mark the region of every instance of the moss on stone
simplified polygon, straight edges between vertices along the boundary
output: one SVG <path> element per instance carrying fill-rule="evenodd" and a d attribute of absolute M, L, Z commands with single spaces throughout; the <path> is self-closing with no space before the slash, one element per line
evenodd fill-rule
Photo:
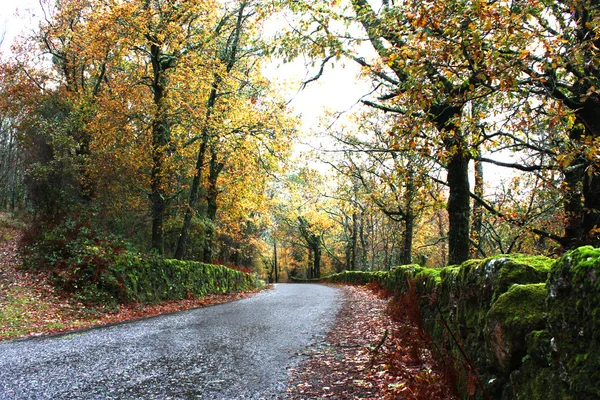
<path fill-rule="evenodd" d="M 568 389 L 558 377 L 555 369 L 548 367 L 542 367 L 530 360 L 526 360 L 521 369 L 515 371 L 511 374 L 509 383 L 506 384 L 502 395 L 502 400 L 529 400 L 533 399 L 552 400 L 574 400 L 576 397 L 569 393 Z"/>
<path fill-rule="evenodd" d="M 550 345 L 551 341 L 551 337 L 547 330 L 543 329 L 544 330 L 535 330 L 529 333 L 526 338 L 527 350 L 527 358 L 534 360 L 545 366 L 550 366 L 552 361 L 551 358 L 551 349 Z"/>
<path fill-rule="evenodd" d="M 508 290 L 512 284 L 519 284 L 540 283 L 546 281 L 554 260 L 543 256 L 535 256 L 516 254 L 514 255 L 498 256 L 487 259 L 481 264 L 481 269 L 483 274 L 482 278 L 490 281 L 492 288 L 492 296 L 491 300 L 493 301 Z"/>
<path fill-rule="evenodd" d="M 559 375 L 569 387 L 569 391 L 577 398 L 600 398 L 600 250 L 589 247 L 582 247 L 568 253 L 555 263 L 547 284 L 549 293 L 548 302 L 548 328 L 553 347 L 557 355 Z"/>
<path fill-rule="evenodd" d="M 527 353 L 525 337 L 534 330 L 544 329 L 546 320 L 546 289 L 544 283 L 522 285 L 515 284 L 505 293 L 499 296 L 492 306 L 487 315 L 487 321 L 485 329 L 485 340 L 487 354 L 492 365 L 507 379 L 510 372 L 520 367 L 522 359 Z"/>
<path fill-rule="evenodd" d="M 536 399 L 553 400 L 570 400 L 574 398 L 569 392 L 567 385 L 560 379 L 558 369 L 554 360 L 554 354 L 551 347 L 551 338 L 548 330 L 537 330 L 529 333 L 526 338 L 527 354 L 522 361 L 522 366 L 517 370 L 511 373 L 509 382 L 505 386 L 502 400 L 511 400 L 515 399 L 522 400 Z"/>
<path fill-rule="evenodd" d="M 425 278 L 432 279 L 436 282 L 439 282 L 440 280 L 441 269 L 435 268 L 422 268 L 421 270 L 416 272 L 416 277 L 423 277 Z"/>
<path fill-rule="evenodd" d="M 127 254 L 118 258 L 116 263 L 106 273 L 105 281 L 110 283 L 110 288 L 106 288 L 122 302 L 138 301 L 145 302 L 154 302 L 167 299 L 176 299 L 242 290 L 252 289 L 259 286 L 259 282 L 255 276 L 222 266 L 196 262 L 147 257 L 141 257 Z"/>
<path fill-rule="evenodd" d="M 470 260 L 460 265 L 437 269 L 425 268 L 418 265 L 398 266 L 387 272 L 347 272 L 329 277 L 330 281 L 358 283 L 378 282 L 393 294 L 404 294 L 409 287 L 409 282 L 416 282 L 424 330 L 433 338 L 438 348 L 444 348 L 458 360 L 463 359 L 452 336 L 457 337 L 470 360 L 476 367 L 481 380 L 488 383 L 488 392 L 493 398 L 512 399 L 600 399 L 600 249 L 584 247 L 567 254 L 557 261 L 541 256 L 517 255 L 496 256 L 483 260 Z M 466 370 L 457 368 L 459 383 L 466 384 L 468 378 Z M 451 336 L 439 319 L 444 319 L 452 331 Z"/>
<path fill-rule="evenodd" d="M 546 281 L 552 260 L 545 257 L 535 256 L 509 255 L 493 257 L 482 260 L 469 260 L 459 266 L 450 266 L 439 270 L 439 283 L 436 290 L 437 303 L 441 313 L 428 307 L 422 307 L 423 325 L 428 334 L 440 345 L 445 347 L 460 360 L 461 356 L 455 343 L 450 340 L 445 328 L 438 322 L 440 318 L 445 318 L 453 334 L 457 336 L 469 358 L 477 368 L 483 381 L 501 385 L 496 395 L 500 397 L 503 385 L 510 371 L 505 372 L 503 380 L 498 379 L 499 366 L 490 364 L 490 356 L 484 333 L 489 310 L 498 298 L 516 284 L 539 284 Z M 494 388 L 487 388 L 492 392 Z"/>

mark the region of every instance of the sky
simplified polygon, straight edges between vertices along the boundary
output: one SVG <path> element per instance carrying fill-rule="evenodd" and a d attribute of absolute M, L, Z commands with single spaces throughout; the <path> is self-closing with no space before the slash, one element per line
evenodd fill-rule
<path fill-rule="evenodd" d="M 4 40 L 0 48 L 5 53 L 9 51 L 10 45 L 16 36 L 21 32 L 29 30 L 36 26 L 35 18 L 39 18 L 41 14 L 38 0 L 1 0 L 0 9 L 0 32 L 4 34 Z M 30 11 L 34 13 L 34 18 L 30 17 Z"/>

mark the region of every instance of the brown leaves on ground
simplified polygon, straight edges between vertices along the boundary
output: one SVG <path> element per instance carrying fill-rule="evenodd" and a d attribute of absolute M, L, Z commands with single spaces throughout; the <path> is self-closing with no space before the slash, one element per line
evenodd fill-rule
<path fill-rule="evenodd" d="M 164 301 L 156 304 L 132 304 L 120 306 L 118 310 L 96 307 L 92 308 L 67 297 L 58 296 L 45 273 L 36 273 L 21 269 L 17 251 L 20 234 L 19 227 L 7 223 L 9 215 L 0 213 L 0 263 L 0 340 L 62 332 L 137 319 L 172 312 L 228 302 L 251 296 L 257 292 L 252 292 L 210 295 L 201 298 L 193 299 Z"/>
<path fill-rule="evenodd" d="M 414 314 L 402 299 L 390 300 L 366 287 L 343 286 L 345 300 L 332 331 L 327 336 L 326 343 L 310 355 L 309 359 L 293 370 L 287 398 L 296 399 L 322 398 L 347 399 L 458 399 L 451 377 L 443 373 L 444 369 L 428 348 L 429 343 L 414 320 Z"/>

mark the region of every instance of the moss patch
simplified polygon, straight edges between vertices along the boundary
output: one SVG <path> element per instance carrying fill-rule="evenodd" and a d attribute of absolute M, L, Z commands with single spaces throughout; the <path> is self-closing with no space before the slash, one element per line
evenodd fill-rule
<path fill-rule="evenodd" d="M 507 377 L 510 372 L 519 368 L 523 357 L 527 354 L 525 338 L 530 333 L 535 330 L 543 329 L 546 322 L 546 290 L 544 282 L 539 284 L 514 285 L 505 293 L 501 295 L 493 304 L 487 315 L 487 323 L 485 329 L 485 340 L 487 353 L 491 364 Z"/>
<path fill-rule="evenodd" d="M 420 306 L 423 330 L 436 342 L 437 347 L 446 351 L 457 360 L 459 383 L 466 387 L 469 378 L 456 343 L 450 338 L 454 335 L 478 371 L 479 378 L 488 385 L 487 390 L 492 398 L 513 399 L 546 399 L 551 400 L 583 398 L 587 399 L 600 398 L 600 249 L 584 247 L 567 254 L 557 261 L 541 256 L 514 255 L 498 256 L 482 260 L 470 260 L 459 266 L 451 266 L 441 269 L 430 269 L 415 265 L 395 267 L 390 272 L 346 272 L 326 277 L 324 281 L 363 284 L 376 281 L 393 294 L 403 294 L 414 284 Z M 440 322 L 443 318 L 452 334 Z M 481 398 L 481 392 L 474 397 Z"/>
<path fill-rule="evenodd" d="M 600 398 L 600 250 L 589 247 L 583 247 L 566 254 L 555 265 L 549 278 L 547 286 L 549 292 L 548 305 L 548 329 L 552 339 L 552 344 L 557 356 L 558 367 L 561 377 L 569 387 L 569 391 L 579 398 Z"/>
<path fill-rule="evenodd" d="M 115 264 L 102 279 L 103 291 L 113 294 L 120 302 L 140 301 L 148 303 L 171 299 L 182 299 L 203 296 L 209 294 L 216 294 L 255 289 L 259 286 L 259 282 L 255 276 L 222 266 L 189 261 L 185 261 L 156 258 L 147 258 L 128 255 L 119 258 Z"/>

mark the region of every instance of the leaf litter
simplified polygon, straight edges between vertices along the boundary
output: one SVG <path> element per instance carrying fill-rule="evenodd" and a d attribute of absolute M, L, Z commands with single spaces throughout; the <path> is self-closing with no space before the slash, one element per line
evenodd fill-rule
<path fill-rule="evenodd" d="M 374 286 L 341 286 L 345 299 L 334 326 L 327 336 L 325 342 L 318 346 L 308 358 L 297 367 L 289 372 L 290 376 L 286 399 L 435 399 L 454 400 L 459 399 L 451 373 L 442 361 L 438 360 L 430 349 L 431 343 L 411 317 L 411 312 L 400 302 L 391 298 Z"/>

